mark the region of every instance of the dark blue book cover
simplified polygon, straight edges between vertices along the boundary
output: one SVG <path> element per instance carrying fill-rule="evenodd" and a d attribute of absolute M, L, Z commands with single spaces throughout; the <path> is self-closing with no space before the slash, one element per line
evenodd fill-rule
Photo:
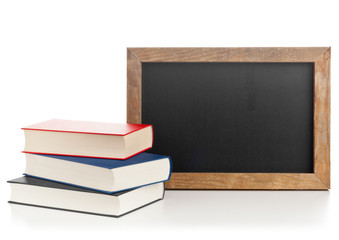
<path fill-rule="evenodd" d="M 166 158 L 170 159 L 170 157 L 166 156 L 148 153 L 144 152 L 129 158 L 125 160 L 111 159 L 96 158 L 84 157 L 64 156 L 58 155 L 36 154 L 37 155 L 39 155 L 57 159 L 74 162 L 78 163 L 83 164 L 110 169 L 118 168 L 136 164 L 140 164 L 148 162 Z"/>
<path fill-rule="evenodd" d="M 69 182 L 59 181 L 55 179 L 46 178 L 26 173 L 24 175 L 45 180 L 53 181 L 59 183 L 71 185 L 73 186 L 85 188 L 91 190 L 98 191 L 106 193 L 110 193 L 119 192 L 123 190 L 127 190 L 160 182 L 168 181 L 171 177 L 172 167 L 171 158 L 168 156 L 159 155 L 144 152 L 129 158 L 125 160 L 112 159 L 96 158 L 83 157 L 65 156 L 60 155 L 38 154 L 31 154 L 33 155 L 37 155 L 55 159 L 62 161 L 68 161 L 92 166 L 97 167 L 108 169 L 114 169 L 122 167 L 129 167 L 127 166 L 142 164 L 163 159 L 168 159 L 170 168 L 168 178 L 165 180 L 154 182 L 148 184 L 144 184 L 125 189 L 123 189 L 116 191 L 107 191 L 100 189 L 93 188 L 86 186 L 82 186 Z"/>

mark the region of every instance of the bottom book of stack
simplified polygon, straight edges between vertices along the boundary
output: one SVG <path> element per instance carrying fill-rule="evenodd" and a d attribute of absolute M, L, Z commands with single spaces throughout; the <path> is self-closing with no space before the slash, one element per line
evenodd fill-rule
<path fill-rule="evenodd" d="M 149 204 L 164 198 L 164 183 L 162 182 L 149 185 L 129 190 L 109 194 L 79 187 L 41 179 L 25 176 L 19 178 L 8 181 L 11 187 L 11 198 L 9 203 L 18 204 L 55 209 L 108 216 L 115 217 L 119 217 Z"/>

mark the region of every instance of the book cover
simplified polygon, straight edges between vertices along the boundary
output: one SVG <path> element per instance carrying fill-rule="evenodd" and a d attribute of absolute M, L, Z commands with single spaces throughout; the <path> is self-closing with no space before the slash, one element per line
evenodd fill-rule
<path fill-rule="evenodd" d="M 26 176 L 7 181 L 10 183 L 12 191 L 11 199 L 8 203 L 59 210 L 90 214 L 113 217 L 120 217 L 141 208 L 160 200 L 164 198 L 165 193 L 163 183 L 160 186 L 154 185 L 147 187 L 142 187 L 109 194 L 108 194 L 61 183 Z M 119 210 L 120 205 L 115 199 L 119 199 L 118 202 L 125 204 L 132 203 L 127 209 Z M 66 201 L 72 196 L 73 201 Z M 82 204 L 77 204 L 76 198 Z M 101 205 L 105 205 L 104 209 Z"/>
<path fill-rule="evenodd" d="M 35 124 L 22 128 L 22 130 L 31 130 L 44 131 L 61 132 L 78 133 L 82 133 L 104 135 L 113 135 L 124 136 L 147 127 L 151 126 L 153 125 L 141 124 L 126 124 L 110 123 L 100 122 L 82 121 L 70 120 L 54 119 L 49 120 Z"/>
<path fill-rule="evenodd" d="M 135 188 L 169 180 L 171 176 L 172 168 L 171 157 L 143 152 L 123 161 L 119 160 L 96 158 L 80 157 L 53 155 L 26 153 L 26 170 L 24 175 L 42 179 L 89 189 L 106 193 L 112 193 Z M 96 181 L 89 182 L 85 179 L 96 179 Z"/>
<path fill-rule="evenodd" d="M 25 136 L 25 144 L 24 153 L 48 154 L 59 155 L 100 158 L 113 159 L 119 159 L 124 160 L 138 154 L 151 148 L 153 144 L 153 129 L 152 125 L 142 124 L 125 124 L 81 121 L 54 119 L 31 125 L 23 128 Z"/>
<path fill-rule="evenodd" d="M 171 157 L 167 156 L 161 155 L 143 152 L 127 159 L 123 161 L 119 159 L 114 160 L 114 159 L 93 158 L 85 157 L 64 156 L 58 155 L 39 154 L 35 154 L 33 155 L 38 155 L 56 159 L 66 161 L 74 162 L 93 166 L 98 167 L 109 169 L 113 169 L 122 167 L 126 167 L 132 165 L 141 164 L 165 158 L 171 159 L 169 158 Z"/>

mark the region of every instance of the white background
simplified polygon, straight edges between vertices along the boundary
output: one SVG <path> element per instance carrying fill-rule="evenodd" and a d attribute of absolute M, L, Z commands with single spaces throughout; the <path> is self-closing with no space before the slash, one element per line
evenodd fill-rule
<path fill-rule="evenodd" d="M 339 116 L 338 73 L 339 10 L 334 1 L 229 1 L 120 1 L 80 1 L 64 0 L 51 1 L 13 0 L 0 2 L 0 80 L 1 132 L 0 217 L 1 239 L 59 239 L 63 237 L 88 239 L 133 237 L 138 238 L 211 238 L 216 236 L 232 239 L 297 239 L 339 239 L 339 200 L 338 131 Z M 126 47 L 275 47 L 291 46 L 295 47 L 332 46 L 332 116 L 331 135 L 332 189 L 328 191 L 167 191 L 165 200 L 119 219 L 116 219 L 80 214 L 18 206 L 11 207 L 7 202 L 10 196 L 7 180 L 20 176 L 24 171 L 25 164 L 23 155 L 24 137 L 20 127 L 53 118 L 115 122 L 126 122 Z"/>

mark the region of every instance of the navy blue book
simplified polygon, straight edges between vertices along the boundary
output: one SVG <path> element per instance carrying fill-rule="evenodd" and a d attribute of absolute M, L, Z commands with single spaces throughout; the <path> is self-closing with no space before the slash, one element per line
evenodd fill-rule
<path fill-rule="evenodd" d="M 108 193 L 112 193 L 156 183 L 163 182 L 169 180 L 171 173 L 171 162 L 170 157 L 143 152 L 126 160 L 116 160 L 96 158 L 80 157 L 54 155 L 36 154 L 25 153 L 26 157 L 26 168 L 25 175 L 28 176 L 49 180 Z"/>

